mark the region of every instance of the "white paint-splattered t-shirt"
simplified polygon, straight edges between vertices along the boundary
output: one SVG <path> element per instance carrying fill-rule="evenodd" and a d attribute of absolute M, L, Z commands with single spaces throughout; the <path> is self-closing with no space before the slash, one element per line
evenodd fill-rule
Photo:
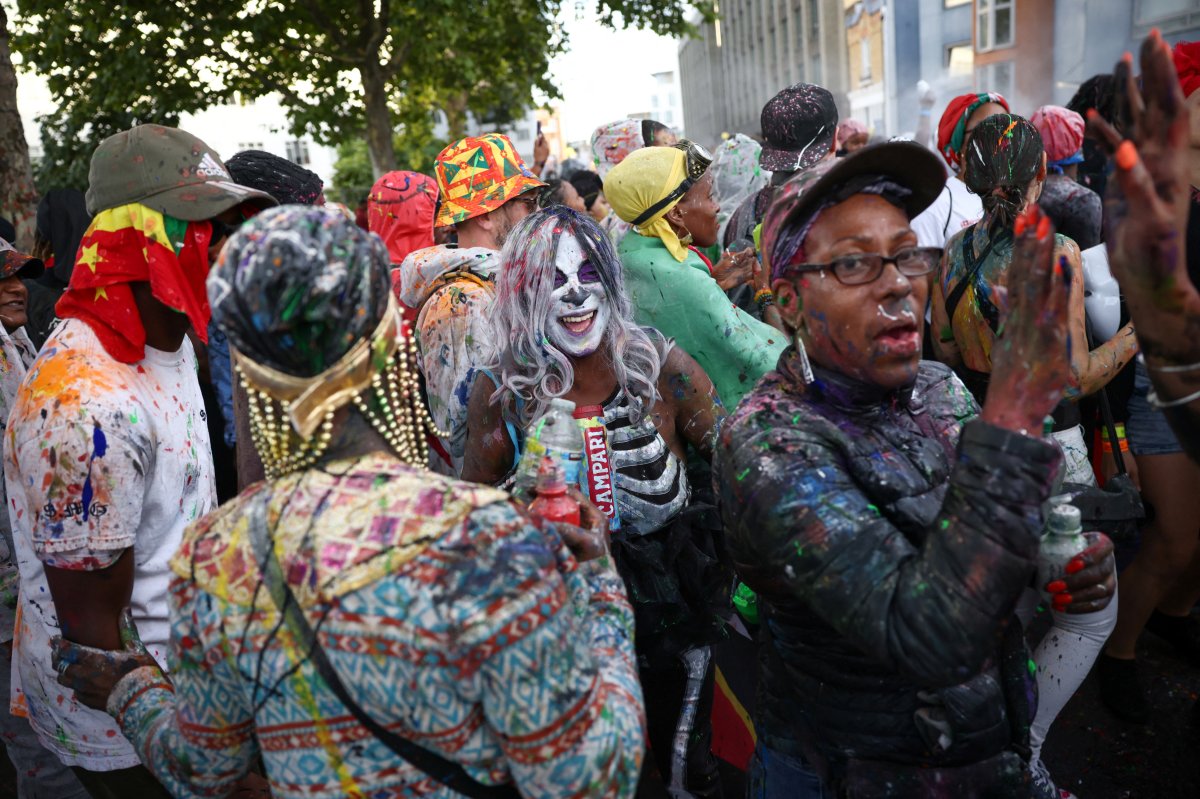
<path fill-rule="evenodd" d="M 192 346 L 187 339 L 176 353 L 146 348 L 144 360 L 130 366 L 112 359 L 84 321 L 67 320 L 50 336 L 21 387 L 9 419 L 4 464 L 15 545 L 21 581 L 20 614 L 15 637 L 14 709 L 25 707 L 41 742 L 67 764 L 103 772 L 138 765 L 137 755 L 107 714 L 77 703 L 72 693 L 58 684 L 51 663 L 50 638 L 60 633 L 43 566 L 94 571 L 111 565 L 122 552 L 132 546 L 135 568 L 131 605 L 142 641 L 164 667 L 169 635 L 167 588 L 171 573 L 168 565 L 186 526 L 216 506 L 212 457 Z"/>

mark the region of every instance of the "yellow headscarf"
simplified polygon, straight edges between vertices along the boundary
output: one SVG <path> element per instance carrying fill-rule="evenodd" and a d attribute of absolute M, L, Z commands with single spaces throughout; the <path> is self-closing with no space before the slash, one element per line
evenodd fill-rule
<path fill-rule="evenodd" d="M 633 152 L 610 170 L 603 183 L 605 197 L 617 215 L 625 222 L 631 223 L 649 208 L 667 196 L 681 184 L 687 176 L 687 155 L 683 150 L 672 147 L 646 147 Z M 642 235 L 659 238 L 677 261 L 684 262 L 688 251 L 664 217 L 680 201 L 681 197 L 666 206 L 644 223 L 633 229 Z"/>

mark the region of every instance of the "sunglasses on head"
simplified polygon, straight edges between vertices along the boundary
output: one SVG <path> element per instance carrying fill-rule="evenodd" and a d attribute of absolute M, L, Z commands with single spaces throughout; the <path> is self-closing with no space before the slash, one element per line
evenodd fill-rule
<path fill-rule="evenodd" d="M 714 158 L 705 148 L 687 139 L 680 139 L 672 148 L 682 150 L 686 155 L 685 177 L 679 185 L 666 196 L 649 207 L 631 223 L 635 226 L 641 225 L 680 198 L 698 181 L 702 178 Z"/>

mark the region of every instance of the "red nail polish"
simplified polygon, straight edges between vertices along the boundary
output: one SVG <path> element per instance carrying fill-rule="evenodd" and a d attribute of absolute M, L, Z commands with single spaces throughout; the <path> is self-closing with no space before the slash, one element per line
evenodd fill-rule
<path fill-rule="evenodd" d="M 1053 594 L 1058 594 L 1065 591 L 1067 587 L 1065 582 L 1060 580 L 1049 582 L 1045 587 L 1046 591 Z"/>
<path fill-rule="evenodd" d="M 1013 234 L 1018 237 L 1022 235 L 1026 228 L 1026 225 L 1023 213 L 1022 215 L 1018 216 L 1014 223 Z"/>
<path fill-rule="evenodd" d="M 1053 603 L 1056 609 L 1062 609 L 1071 604 L 1073 600 L 1071 594 L 1061 593 L 1054 596 Z"/>
<path fill-rule="evenodd" d="M 1138 155 L 1136 147 L 1131 141 L 1125 139 L 1118 147 L 1114 155 L 1114 159 L 1118 168 L 1124 171 L 1128 171 L 1134 168 L 1138 161 Z"/>
<path fill-rule="evenodd" d="M 1039 240 L 1043 240 L 1050 233 L 1051 223 L 1048 217 L 1043 216 L 1038 224 L 1036 233 Z"/>
<path fill-rule="evenodd" d="M 1093 108 L 1088 108 L 1085 113 L 1085 116 L 1090 120 L 1098 116 L 1098 112 Z"/>
<path fill-rule="evenodd" d="M 1070 561 L 1065 568 L 1065 572 L 1069 575 L 1077 573 L 1085 568 L 1085 563 L 1079 559 L 1075 559 Z"/>
<path fill-rule="evenodd" d="M 1121 60 L 1127 64 L 1132 65 L 1133 58 L 1130 52 L 1127 51 L 1123 53 Z"/>

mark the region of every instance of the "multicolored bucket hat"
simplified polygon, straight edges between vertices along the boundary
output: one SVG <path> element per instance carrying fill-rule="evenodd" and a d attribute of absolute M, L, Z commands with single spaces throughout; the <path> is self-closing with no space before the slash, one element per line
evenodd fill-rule
<path fill-rule="evenodd" d="M 478 137 L 469 137 L 449 146 L 439 154 L 435 167 L 435 175 L 442 201 L 435 223 L 436 227 L 448 226 L 494 211 L 510 200 L 530 190 L 546 186 L 527 167 L 507 136 L 495 133 L 489 133 Z"/>

